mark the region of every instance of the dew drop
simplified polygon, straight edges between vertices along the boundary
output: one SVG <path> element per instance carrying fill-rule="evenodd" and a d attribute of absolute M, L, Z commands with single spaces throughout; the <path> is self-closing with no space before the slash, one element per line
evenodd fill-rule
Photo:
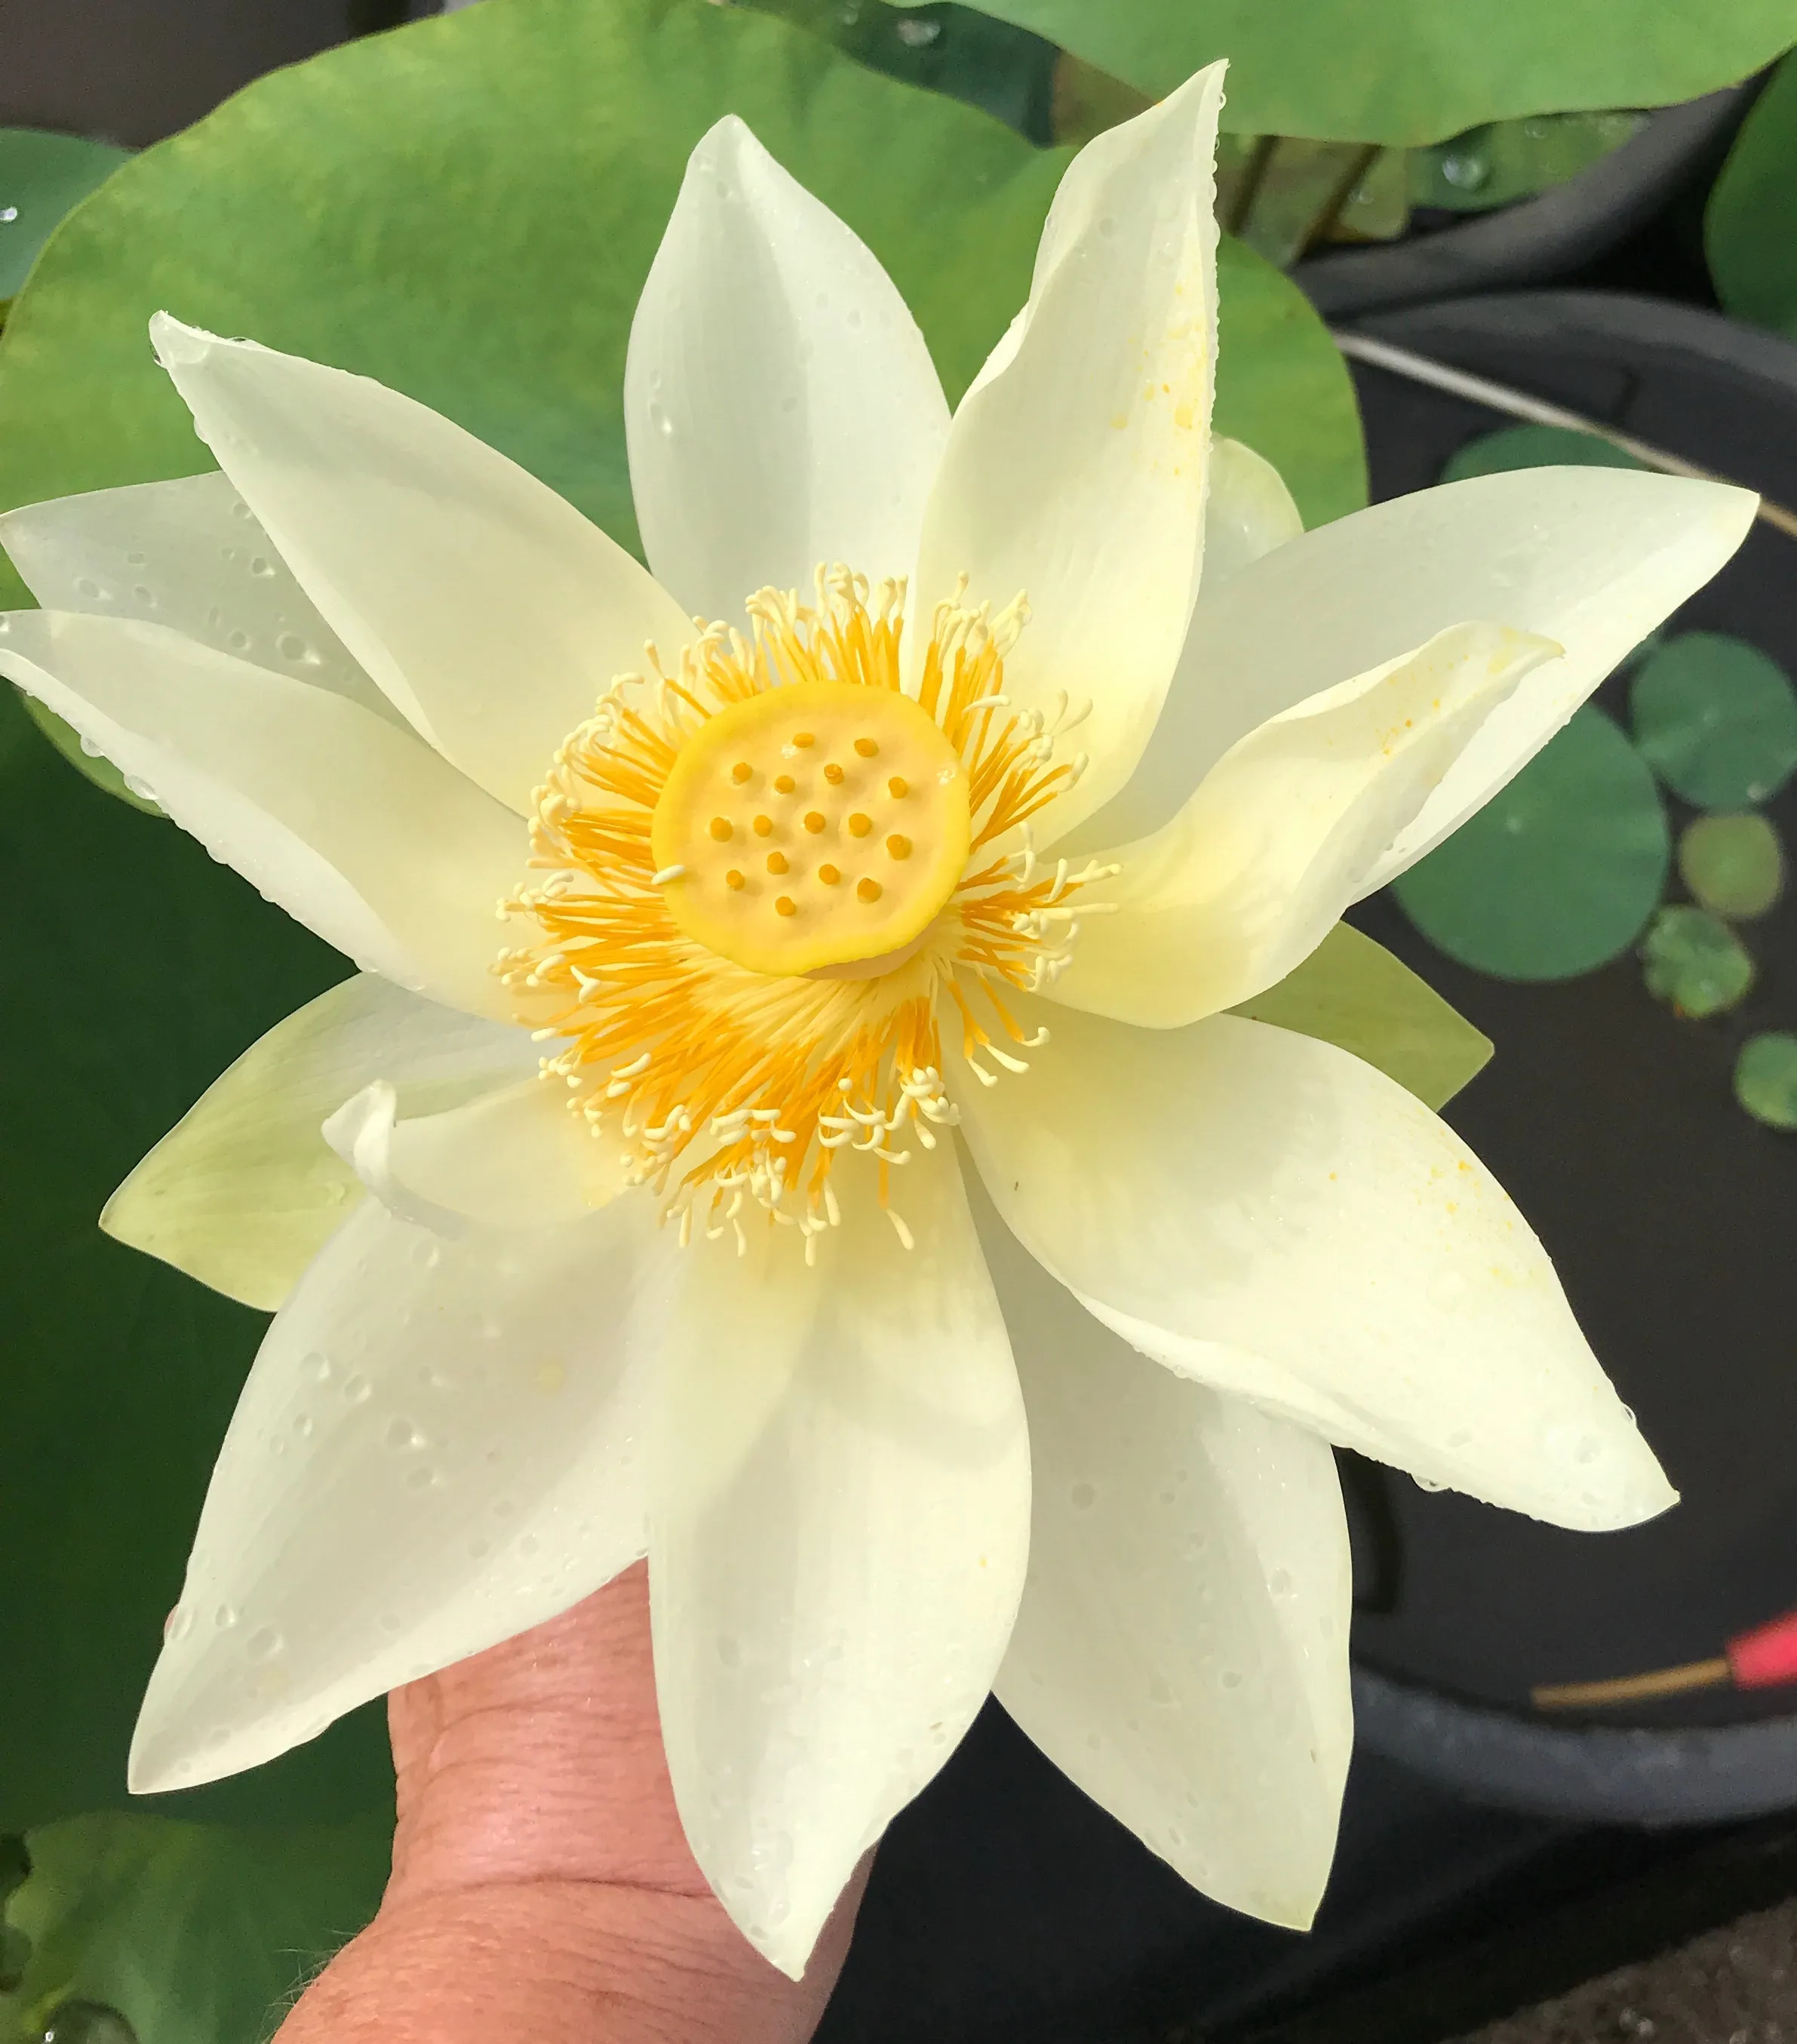
<path fill-rule="evenodd" d="M 1289 1570 L 1281 1568 L 1273 1571 L 1268 1579 L 1267 1585 L 1269 1594 L 1276 1598 L 1286 1598 L 1293 1593 L 1293 1580 Z"/>
<path fill-rule="evenodd" d="M 245 1648 L 252 1661 L 264 1662 L 275 1658 L 282 1651 L 284 1642 L 279 1632 L 275 1627 L 265 1626 L 259 1628 L 249 1637 Z"/>
<path fill-rule="evenodd" d="M 345 1379 L 342 1389 L 343 1395 L 347 1401 L 354 1405 L 366 1404 L 372 1394 L 372 1386 L 368 1378 L 359 1372 Z"/>
<path fill-rule="evenodd" d="M 396 1415 L 388 1424 L 382 1437 L 385 1447 L 394 1452 L 408 1451 L 422 1444 L 422 1438 L 409 1418 Z"/>
<path fill-rule="evenodd" d="M 1097 1494 L 1096 1487 L 1089 1482 L 1081 1481 L 1072 1486 L 1069 1493 L 1069 1500 L 1074 1510 L 1081 1512 L 1089 1510 L 1096 1502 Z"/>
<path fill-rule="evenodd" d="M 213 1623 L 217 1629 L 222 1631 L 234 1628 L 238 1622 L 238 1614 L 233 1607 L 227 1603 L 222 1603 L 217 1607 L 213 1614 Z"/>
<path fill-rule="evenodd" d="M 314 1423 L 310 1415 L 302 1412 L 295 1416 L 292 1423 L 292 1429 L 295 1435 L 302 1439 L 310 1439 L 314 1429 Z"/>
<path fill-rule="evenodd" d="M 272 563 L 264 556 L 257 555 L 252 558 L 249 564 L 251 574 L 259 578 L 271 578 L 275 571 Z"/>
<path fill-rule="evenodd" d="M 328 1381 L 332 1374 L 332 1366 L 328 1358 L 324 1352 L 314 1350 L 309 1353 L 303 1360 L 301 1366 L 303 1372 L 312 1380 L 321 1383 Z"/>
<path fill-rule="evenodd" d="M 406 1480 L 408 1488 L 416 1492 L 420 1492 L 432 1488 L 436 1481 L 436 1473 L 428 1465 L 420 1465 L 409 1472 Z"/>
<path fill-rule="evenodd" d="M 306 640 L 298 634 L 290 632 L 280 634 L 276 641 L 276 648 L 282 658 L 294 663 L 309 662 L 316 663 L 317 657 Z"/>
<path fill-rule="evenodd" d="M 78 594 L 90 600 L 100 598 L 102 594 L 101 585 L 92 577 L 84 575 L 77 578 L 74 586 Z"/>
<path fill-rule="evenodd" d="M 720 1662 L 726 1667 L 735 1668 L 740 1665 L 740 1644 L 733 1636 L 722 1635 L 716 1640 L 716 1651 Z"/>

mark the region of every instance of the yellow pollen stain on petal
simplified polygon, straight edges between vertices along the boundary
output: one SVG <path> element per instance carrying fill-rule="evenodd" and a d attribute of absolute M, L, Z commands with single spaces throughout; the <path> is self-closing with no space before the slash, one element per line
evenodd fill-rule
<path fill-rule="evenodd" d="M 663 890 L 674 921 L 709 950 L 758 972 L 803 973 L 898 952 L 918 937 L 945 906 L 966 866 L 972 836 L 968 777 L 958 751 L 935 719 L 908 694 L 837 681 L 808 680 L 725 705 L 683 739 L 652 813 L 650 843 L 659 870 L 679 870 Z M 817 767 L 802 766 L 807 785 L 799 791 L 793 772 L 774 778 L 777 790 L 801 792 L 815 805 L 791 820 L 731 813 L 733 762 L 765 770 L 784 758 L 803 759 L 820 746 L 832 755 L 847 750 L 904 769 L 908 833 L 904 883 L 862 883 L 851 903 L 819 881 L 806 840 L 823 846 L 871 836 L 877 826 L 870 809 L 889 801 L 892 776 L 831 784 Z M 717 849 L 720 821 L 730 833 L 743 823 L 776 844 L 767 867 L 801 884 L 771 900 L 753 888 L 732 889 Z"/>

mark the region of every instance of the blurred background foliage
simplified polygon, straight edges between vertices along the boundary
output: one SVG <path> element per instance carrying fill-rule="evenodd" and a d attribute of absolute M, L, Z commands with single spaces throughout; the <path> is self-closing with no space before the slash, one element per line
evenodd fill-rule
<path fill-rule="evenodd" d="M 139 154 L 60 135 L 0 129 L 0 506 L 211 467 L 147 345 L 155 309 L 380 377 L 500 446 L 635 548 L 619 394 L 628 321 L 693 141 L 731 110 L 873 246 L 916 313 L 953 399 L 1023 302 L 1040 224 L 1072 149 L 1218 55 L 1233 60 L 1219 190 L 1223 333 L 1216 425 L 1276 463 L 1311 525 L 1365 501 L 1366 467 L 1351 382 L 1323 322 L 1283 270 L 1323 242 L 1390 241 L 1568 182 L 1638 134 L 1647 110 L 1735 83 L 1797 41 L 1797 0 L 1718 0 L 1698 21 L 1684 0 L 1514 0 L 1501 10 L 1309 0 L 1302 35 L 1265 0 L 1011 0 L 901 9 L 871 0 L 486 0 L 263 77 L 184 133 Z M 112 1187 L 235 1055 L 347 968 L 182 836 L 8 692 L 0 701 L 0 882 L 13 918 L 0 965 L 5 1040 L 34 1048 L 0 1068 L 0 1135 L 11 1175 L 0 1276 L 9 1338 L 0 1443 L 0 1544 L 9 1669 L 0 1703 L 0 2044 L 255 2044 L 308 1970 L 374 1908 L 391 1823 L 392 1776 L 375 1708 L 253 1776 L 148 1808 L 125 1795 L 123 1754 L 211 1464 L 263 1320 L 102 1237 L 94 1220 Z M 1797 335 L 1797 76 L 1786 63 L 1748 117 L 1709 204 L 1707 247 L 1721 300 L 1739 315 Z M 1481 1039 L 1445 1039 L 1403 986 L 1392 990 L 1450 1091 L 1484 1055 Z M 1645 825 L 1632 843 L 1645 900 L 1665 878 L 1665 844 Z M 1594 711 L 1576 742 L 1622 760 Z M 0 557 L 0 607 L 31 600 Z"/>

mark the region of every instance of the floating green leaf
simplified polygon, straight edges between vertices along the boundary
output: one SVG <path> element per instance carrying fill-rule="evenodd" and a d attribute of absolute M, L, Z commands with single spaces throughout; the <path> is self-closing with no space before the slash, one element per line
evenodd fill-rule
<path fill-rule="evenodd" d="M 13 2018 L 5 2035 L 36 2035 L 61 2011 L 56 2032 L 109 2043 L 107 2011 L 117 2011 L 138 2044 L 250 2044 L 271 2033 L 294 1992 L 325 1958 L 373 1916 L 390 1855 L 391 1826 L 374 1818 L 339 1827 L 244 1831 L 132 1814 L 77 1817 L 31 1834 L 32 1875 L 10 1904 L 10 1919 L 31 1941 L 32 1955 L 17 1992 L 0 2000 L 0 2026 Z"/>
<path fill-rule="evenodd" d="M 1483 123 L 1557 111 L 1655 106 L 1690 98 L 1746 77 L 1797 41 L 1797 10 L 1789 0 L 1735 0 L 1694 17 L 1688 0 L 1613 0 L 1569 7 L 1561 0 L 1512 0 L 1503 6 L 1448 6 L 1438 0 L 1310 0 L 1300 10 L 1256 0 L 984 0 L 988 12 L 1031 29 L 1144 93 L 1161 97 L 1203 65 L 1226 56 L 1231 63 L 1226 120 L 1239 132 L 1411 145 L 1438 141 Z"/>
<path fill-rule="evenodd" d="M 1429 148 L 1411 152 L 1408 195 L 1413 205 L 1461 212 L 1490 209 L 1565 183 L 1638 133 L 1645 117 L 1634 113 L 1598 112 L 1538 115 L 1484 125 Z"/>
<path fill-rule="evenodd" d="M 1658 910 L 1641 947 L 1645 980 L 1649 993 L 1686 1016 L 1702 1020 L 1737 1005 L 1753 985 L 1757 973 L 1753 959 L 1728 926 L 1703 909 L 1673 905 Z"/>
<path fill-rule="evenodd" d="M 1724 635 L 1691 632 L 1665 641 L 1641 667 L 1631 686 L 1630 705 L 1635 740 L 1645 759 L 1673 791 L 1697 808 L 1737 811 L 1764 801 L 1780 790 L 1797 768 L 1797 693 L 1779 665 L 1751 644 Z"/>
<path fill-rule="evenodd" d="M 1697 901 L 1715 914 L 1737 920 L 1749 920 L 1765 913 L 1776 904 L 1783 892 L 1785 870 L 1781 844 L 1774 825 L 1762 815 L 1712 815 L 1695 820 L 1680 836 L 1676 856 L 1680 878 Z"/>
<path fill-rule="evenodd" d="M 271 1024 L 347 968 L 184 835 L 105 797 L 75 774 L 33 730 L 11 690 L 0 690 L 0 895 L 7 901 L 7 939 L 0 960 L 0 1174 L 8 1224 L 0 1237 L 0 1323 L 7 1331 L 0 1389 L 0 1608 L 5 1615 L 5 1680 L 0 1682 L 0 1829 L 23 1830 L 67 1815 L 123 1804 L 125 1759 L 136 1707 L 175 1600 L 209 1469 L 265 1320 L 102 1235 L 96 1219 L 107 1194 L 225 1065 Z M 268 1819 L 344 1816 L 391 1797 L 381 1716 L 370 1710 L 271 1767 L 160 1807 Z"/>
<path fill-rule="evenodd" d="M 1734 1089 L 1737 1102 L 1748 1113 L 1766 1125 L 1783 1131 L 1797 1130 L 1797 1035 L 1780 1032 L 1760 1034 L 1749 1039 L 1738 1054 L 1734 1075 Z"/>
<path fill-rule="evenodd" d="M 1385 1073 L 1434 1109 L 1440 1109 L 1482 1069 L 1492 1055 L 1492 1043 L 1418 976 L 1372 939 L 1346 923 L 1337 925 L 1315 951 L 1282 982 L 1233 1011 L 1246 1017 L 1338 1044 Z"/>
<path fill-rule="evenodd" d="M 1634 458 L 1600 437 L 1572 428 L 1537 425 L 1524 425 L 1495 430 L 1462 444 L 1443 468 L 1441 480 L 1449 482 L 1517 470 L 1544 467 L 1581 466 L 1633 468 L 1641 466 Z"/>
<path fill-rule="evenodd" d="M 801 29 L 704 0 L 506 0 L 347 45 L 255 83 L 194 129 L 134 159 L 56 237 L 0 339 L 0 507 L 208 467 L 185 408 L 150 355 L 145 323 L 163 305 L 194 322 L 367 373 L 436 407 L 528 467 L 628 544 L 637 543 L 624 451 L 620 380 L 630 319 L 694 141 L 727 111 L 742 114 L 781 161 L 870 243 L 916 313 L 951 397 L 963 390 L 1027 294 L 1038 233 L 1067 155 L 1039 150 L 962 105 L 880 78 Z M 1289 282 L 1242 250 L 1227 255 L 1218 429 L 1256 445 L 1282 472 L 1312 524 L 1365 501 L 1364 460 L 1351 384 L 1322 323 Z"/>
<path fill-rule="evenodd" d="M 1446 842 L 1393 883 L 1400 904 L 1426 937 L 1452 959 L 1497 978 L 1525 982 L 1561 981 L 1593 970 L 1630 949 L 1661 897 L 1669 864 L 1669 836 L 1662 803 L 1650 774 L 1620 730 L 1603 712 L 1588 704 L 1517 777 Z"/>
<path fill-rule="evenodd" d="M 1797 63 L 1787 57 L 1749 113 L 1710 195 L 1705 220 L 1706 251 L 1718 298 L 1728 312 L 1788 333 L 1797 333 Z"/>
<path fill-rule="evenodd" d="M 0 128 L 0 300 L 10 299 L 18 293 L 40 248 L 65 216 L 126 160 L 129 152 L 114 146 L 70 136 L 28 129 Z"/>

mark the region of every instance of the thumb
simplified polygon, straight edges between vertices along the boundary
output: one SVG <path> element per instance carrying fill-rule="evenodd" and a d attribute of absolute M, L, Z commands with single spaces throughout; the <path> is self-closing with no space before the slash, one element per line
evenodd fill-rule
<path fill-rule="evenodd" d="M 639 1564 L 559 1619 L 393 1694 L 389 1707 L 399 1792 L 394 1873 L 376 1920 L 313 1983 L 278 2034 L 280 2044 L 486 2044 L 491 2038 L 604 2039 L 604 2044 L 801 2044 L 816 2027 L 846 1951 L 862 1880 L 851 1884 L 801 1981 L 790 1981 L 748 1946 L 711 1892 L 685 1843 L 661 1746 L 650 1644 L 647 1570 Z"/>

